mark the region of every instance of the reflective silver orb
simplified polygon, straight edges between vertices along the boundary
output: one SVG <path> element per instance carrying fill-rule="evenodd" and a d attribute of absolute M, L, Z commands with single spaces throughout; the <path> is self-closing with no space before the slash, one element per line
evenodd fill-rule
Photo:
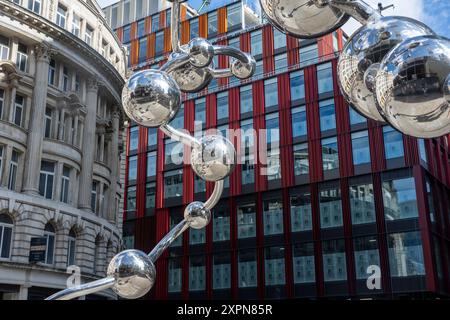
<path fill-rule="evenodd" d="M 158 127 L 172 120 L 178 111 L 181 105 L 181 92 L 176 82 L 164 72 L 156 70 L 145 70 L 134 73 L 127 81 L 122 92 L 122 100 L 123 108 L 128 117 L 140 125 L 148 127 Z"/>
<path fill-rule="evenodd" d="M 345 23 L 349 18 L 346 14 L 341 11 L 327 5 L 325 0 L 260 0 L 261 7 L 271 24 L 283 32 L 298 38 L 315 38 L 329 33 L 337 29 Z"/>
<path fill-rule="evenodd" d="M 190 57 L 190 61 L 192 65 L 198 68 L 202 68 L 210 65 L 212 60 L 214 56 L 214 49 L 212 45 L 208 40 L 201 38 L 193 38 L 188 44 L 188 53 Z"/>
<path fill-rule="evenodd" d="M 200 138 L 201 146 L 193 148 L 191 155 L 191 166 L 197 175 L 204 180 L 211 181 L 218 181 L 223 179 L 229 175 L 234 168 L 235 164 L 236 152 L 232 143 L 227 139 L 220 135 L 208 135 Z"/>
<path fill-rule="evenodd" d="M 240 79 L 246 79 L 252 76 L 254 73 L 256 69 L 256 62 L 254 58 L 250 54 L 244 53 L 247 57 L 249 63 L 245 63 L 237 59 L 234 59 L 231 64 L 230 69 L 234 76 Z"/>
<path fill-rule="evenodd" d="M 187 206 L 184 211 L 184 217 L 189 224 L 190 227 L 196 229 L 201 229 L 207 226 L 211 219 L 211 211 L 205 207 L 203 202 L 195 201 Z"/>
<path fill-rule="evenodd" d="M 450 133 L 450 104 L 449 95 L 450 55 L 450 39 L 434 36 L 422 36 L 409 39 L 395 47 L 383 60 L 376 78 L 376 89 L 377 105 L 384 114 L 387 121 L 394 127 L 403 133 L 414 137 L 427 138 L 437 137 Z"/>
<path fill-rule="evenodd" d="M 198 68 L 193 65 L 189 62 L 181 65 L 168 73 L 177 83 L 181 91 L 189 93 L 194 93 L 203 90 L 209 84 L 212 79 L 212 75 L 208 70 L 208 68 Z M 189 56 L 187 52 L 187 44 L 181 47 L 183 52 L 174 52 L 169 56 L 169 60 L 179 59 L 183 59 L 181 55 Z"/>
<path fill-rule="evenodd" d="M 338 78 L 338 82 L 345 98 L 355 109 L 366 117 L 377 121 L 384 122 L 384 119 L 377 109 L 373 89 L 375 76 L 380 62 L 389 51 L 398 44 L 409 38 L 422 35 L 430 35 L 434 34 L 432 30 L 422 23 L 413 19 L 405 17 L 392 17 L 383 17 L 378 20 L 371 21 L 357 30 L 346 43 L 339 58 L 337 70 Z"/>
<path fill-rule="evenodd" d="M 116 282 L 112 288 L 120 297 L 131 299 L 136 299 L 145 295 L 152 287 L 155 281 L 156 273 L 154 265 L 147 254 L 138 250 L 125 250 L 113 257 L 107 268 L 107 276 L 115 278 Z"/>

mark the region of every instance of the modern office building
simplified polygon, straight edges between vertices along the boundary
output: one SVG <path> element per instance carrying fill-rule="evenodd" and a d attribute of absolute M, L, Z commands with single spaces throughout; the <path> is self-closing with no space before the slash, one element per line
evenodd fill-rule
<path fill-rule="evenodd" d="M 102 11 L 95 1 L 0 0 L 0 299 L 43 299 L 57 290 L 64 289 L 70 274 L 66 272 L 69 265 L 80 267 L 82 283 L 104 276 L 107 262 L 121 248 L 122 208 L 121 162 L 124 141 L 121 108 L 121 91 L 126 70 L 126 54 L 118 39 L 106 22 Z M 116 298 L 111 291 L 99 293 L 97 297 Z"/>
<path fill-rule="evenodd" d="M 337 85 L 336 74 L 337 57 L 346 39 L 341 30 L 318 39 L 301 41 L 285 35 L 259 19 L 258 10 L 246 3 L 230 1 L 228 5 L 188 18 L 185 14 L 181 23 L 181 39 L 183 43 L 196 36 L 206 37 L 214 43 L 231 45 L 253 54 L 257 61 L 257 70 L 252 79 L 241 81 L 233 78 L 214 81 L 202 92 L 185 96 L 183 107 L 170 125 L 194 132 L 194 121 L 200 122 L 202 131 L 215 128 L 224 133 L 240 128 L 246 134 L 230 137 L 239 153 L 240 162 L 227 180 L 223 198 L 213 211 L 213 219 L 206 229 L 186 231 L 157 262 L 157 281 L 148 298 L 231 298 L 236 299 L 271 298 L 354 298 L 449 297 L 450 162 L 449 137 L 425 140 L 404 136 L 387 125 L 365 119 L 346 104 Z M 127 133 L 124 227 L 124 240 L 127 246 L 149 251 L 182 218 L 184 207 L 193 200 L 205 200 L 212 190 L 212 185 L 196 178 L 189 165 L 178 162 L 174 154 L 182 156 L 186 149 L 167 138 L 159 131 L 130 124 Z M 130 50 L 130 67 L 134 70 L 158 67 L 164 63 L 170 50 L 169 9 L 133 20 L 115 29 L 119 37 Z M 214 63 L 220 67 L 228 66 L 228 57 L 215 57 Z M 129 0 L 115 4 L 120 8 Z M 280 129 L 267 132 L 262 129 Z"/>

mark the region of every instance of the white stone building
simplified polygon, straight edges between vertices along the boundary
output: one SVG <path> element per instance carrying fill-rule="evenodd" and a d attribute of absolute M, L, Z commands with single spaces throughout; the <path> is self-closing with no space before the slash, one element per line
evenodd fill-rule
<path fill-rule="evenodd" d="M 107 262 L 121 248 L 122 206 L 120 179 L 123 175 L 122 154 L 124 138 L 122 134 L 121 93 L 126 70 L 126 52 L 106 22 L 101 9 L 94 0 L 0 0 L 0 299 L 41 299 L 56 291 L 66 287 L 68 265 L 77 265 L 81 271 L 81 282 L 91 281 L 104 275 Z M 29 263 L 30 241 L 36 237 L 46 237 L 46 253 L 44 262 Z M 111 291 L 100 293 L 97 297 L 115 298 Z"/>

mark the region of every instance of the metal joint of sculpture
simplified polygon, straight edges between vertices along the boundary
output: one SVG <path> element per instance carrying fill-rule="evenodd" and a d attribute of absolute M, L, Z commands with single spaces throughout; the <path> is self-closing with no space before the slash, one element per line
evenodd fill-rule
<path fill-rule="evenodd" d="M 422 138 L 436 137 L 450 133 L 450 40 L 439 36 L 421 22 L 405 17 L 385 17 L 361 0 L 260 0 L 261 6 L 270 23 L 284 33 L 299 38 L 315 38 L 334 31 L 340 27 L 352 17 L 363 25 L 347 41 L 338 60 L 338 82 L 346 101 L 365 117 L 381 122 L 386 122 L 405 134 Z M 191 147 L 191 167 L 201 179 L 216 183 L 207 202 L 194 201 L 185 208 L 184 219 L 165 235 L 148 255 L 138 250 L 126 250 L 119 253 L 109 263 L 106 278 L 63 290 L 47 298 L 47 300 L 67 300 L 111 288 L 121 297 L 131 299 L 142 297 L 152 288 L 156 278 L 155 262 L 168 247 L 188 228 L 202 229 L 211 221 L 211 210 L 220 199 L 224 186 L 223 180 L 233 171 L 236 158 L 236 152 L 232 143 L 221 135 L 208 135 L 198 139 L 174 128 L 169 124 L 181 107 L 182 93 L 198 92 L 207 87 L 212 79 L 234 76 L 242 80 L 251 77 L 257 68 L 253 56 L 231 47 L 214 45 L 204 38 L 195 38 L 186 45 L 179 44 L 180 5 L 187 0 L 169 0 L 172 4 L 171 28 L 172 50 L 167 63 L 158 70 L 146 70 L 137 72 L 128 79 L 122 94 L 123 109 L 127 116 L 138 124 L 147 127 L 158 127 L 169 137 Z M 212 59 L 217 55 L 225 55 L 233 58 L 229 69 L 216 69 Z"/>

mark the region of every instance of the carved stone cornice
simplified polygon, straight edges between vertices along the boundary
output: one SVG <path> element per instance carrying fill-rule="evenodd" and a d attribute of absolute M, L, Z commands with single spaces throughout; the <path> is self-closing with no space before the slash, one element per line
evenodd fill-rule
<path fill-rule="evenodd" d="M 96 77 L 89 77 L 86 82 L 86 89 L 89 91 L 97 91 L 100 84 L 100 83 Z"/>
<path fill-rule="evenodd" d="M 46 43 L 40 43 L 42 44 L 35 45 L 34 48 L 34 53 L 37 61 L 44 61 L 48 63 L 49 63 L 52 58 L 57 54 L 57 51 L 48 44 Z"/>

